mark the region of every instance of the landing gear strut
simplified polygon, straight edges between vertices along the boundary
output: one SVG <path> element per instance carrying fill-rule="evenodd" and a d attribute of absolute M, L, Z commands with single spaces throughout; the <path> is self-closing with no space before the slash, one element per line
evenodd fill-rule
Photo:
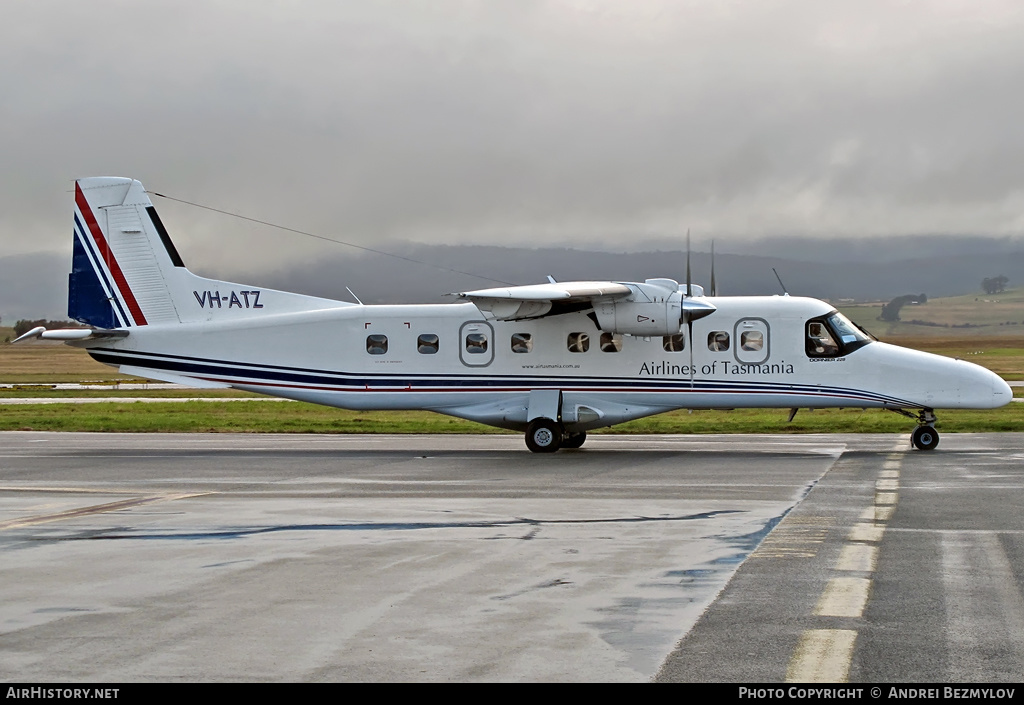
<path fill-rule="evenodd" d="M 915 416 L 909 412 L 903 409 L 894 409 L 892 410 L 910 418 L 916 418 L 918 426 L 914 431 L 911 438 L 913 446 L 919 450 L 926 451 L 932 450 L 936 448 L 939 442 L 939 435 L 933 426 L 937 420 L 933 409 L 923 409 Z"/>

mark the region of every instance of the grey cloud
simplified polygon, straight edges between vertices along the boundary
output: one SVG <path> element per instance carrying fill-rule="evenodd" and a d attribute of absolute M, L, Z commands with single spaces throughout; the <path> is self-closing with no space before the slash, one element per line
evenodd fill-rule
<path fill-rule="evenodd" d="M 63 1 L 16 4 L 0 31 L 0 114 L 7 133 L 0 147 L 0 241 L 5 254 L 67 249 L 71 178 L 104 173 L 139 177 L 150 189 L 366 245 L 385 238 L 434 242 L 630 246 L 636 237 L 670 237 L 686 230 L 735 239 L 794 234 L 817 238 L 936 233 L 1018 234 L 1024 231 L 1024 96 L 1024 18 L 1016 3 L 826 3 L 803 1 L 746 3 L 384 2 L 292 3 Z M 316 260 L 322 246 L 158 200 L 172 233 L 202 260 L 222 258 L 255 266 Z"/>

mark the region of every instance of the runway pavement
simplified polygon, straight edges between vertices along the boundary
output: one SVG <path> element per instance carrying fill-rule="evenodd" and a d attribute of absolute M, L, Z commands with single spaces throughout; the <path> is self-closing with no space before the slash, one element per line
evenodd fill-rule
<path fill-rule="evenodd" d="M 1024 667 L 1023 434 L 946 434 L 934 453 L 911 452 L 906 435 L 738 436 L 594 436 L 582 450 L 543 456 L 529 454 L 517 436 L 365 436 L 0 433 L 0 679 L 7 681 L 522 681 L 730 681 L 837 680 L 901 682 L 1020 681 Z"/>

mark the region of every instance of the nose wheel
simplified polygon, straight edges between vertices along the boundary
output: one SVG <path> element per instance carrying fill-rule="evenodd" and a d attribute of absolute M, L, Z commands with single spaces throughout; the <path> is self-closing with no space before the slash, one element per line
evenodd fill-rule
<path fill-rule="evenodd" d="M 926 451 L 935 449 L 939 442 L 939 435 L 933 426 L 937 420 L 933 409 L 921 409 L 916 416 L 905 409 L 894 409 L 890 410 L 910 418 L 916 419 L 918 424 L 911 437 L 912 445 L 919 450 Z"/>
<path fill-rule="evenodd" d="M 912 444 L 919 450 L 925 451 L 934 449 L 939 444 L 939 435 L 933 426 L 927 425 L 921 425 L 916 428 L 912 435 Z"/>

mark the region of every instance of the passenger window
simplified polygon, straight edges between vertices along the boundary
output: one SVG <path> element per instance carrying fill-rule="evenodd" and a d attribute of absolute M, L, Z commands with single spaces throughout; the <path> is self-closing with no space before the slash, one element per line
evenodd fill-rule
<path fill-rule="evenodd" d="M 613 333 L 602 332 L 600 339 L 600 348 L 602 352 L 607 352 L 614 353 L 621 352 L 622 348 L 622 335 Z"/>
<path fill-rule="evenodd" d="M 589 350 L 590 338 L 587 333 L 579 332 L 573 332 L 568 335 L 567 340 L 567 347 L 569 352 L 574 353 L 584 353 Z"/>
<path fill-rule="evenodd" d="M 806 349 L 808 356 L 834 356 L 838 354 L 839 348 L 826 325 L 820 321 L 812 321 L 807 324 L 807 334 Z"/>
<path fill-rule="evenodd" d="M 417 349 L 420 354 L 437 354 L 439 347 L 439 337 L 435 334 L 422 334 L 418 336 L 417 343 Z"/>
<path fill-rule="evenodd" d="M 375 334 L 367 336 L 366 341 L 366 349 L 369 354 L 374 355 L 383 355 L 387 353 L 388 349 L 388 339 L 386 335 Z"/>
<path fill-rule="evenodd" d="M 763 349 L 764 343 L 763 333 L 760 331 L 743 331 L 741 334 L 741 350 L 746 351 L 759 351 Z"/>
<path fill-rule="evenodd" d="M 708 346 L 709 350 L 719 352 L 728 351 L 730 346 L 730 336 L 728 332 L 722 331 L 714 331 L 708 334 Z"/>
<path fill-rule="evenodd" d="M 663 337 L 663 349 L 667 352 L 682 352 L 685 348 L 685 339 L 682 333 Z"/>
<path fill-rule="evenodd" d="M 483 354 L 487 352 L 488 348 L 488 340 L 486 334 L 478 333 L 471 333 L 466 336 L 465 347 L 466 352 L 470 354 Z"/>
<path fill-rule="evenodd" d="M 511 336 L 511 348 L 513 353 L 530 353 L 533 347 L 532 334 L 526 333 L 516 333 Z"/>

